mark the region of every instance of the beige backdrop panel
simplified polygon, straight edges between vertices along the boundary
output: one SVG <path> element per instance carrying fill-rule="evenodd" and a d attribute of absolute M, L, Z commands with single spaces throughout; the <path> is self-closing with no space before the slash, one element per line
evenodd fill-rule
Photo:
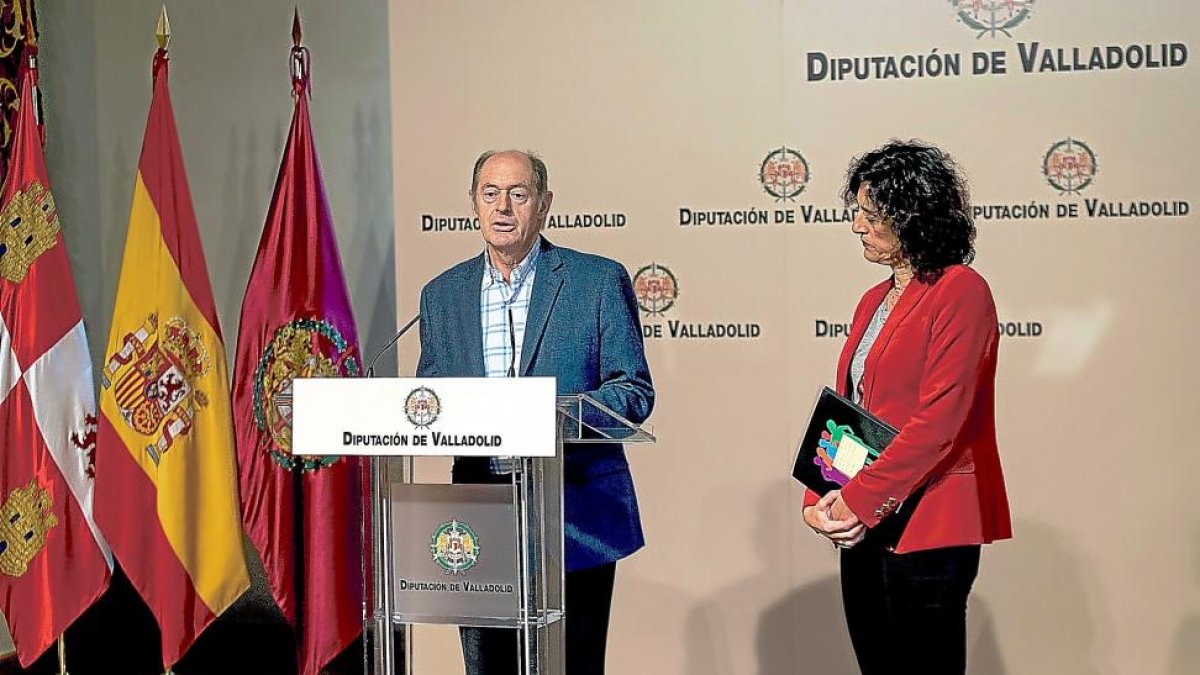
<path fill-rule="evenodd" d="M 1190 159 L 1200 154 L 1200 82 L 1191 55 L 1177 67 L 1043 72 L 1041 50 L 1081 48 L 1085 64 L 1094 48 L 1186 44 L 1200 26 L 1200 11 L 1193 4 L 1066 0 L 955 6 L 951 3 L 773 1 L 564 3 L 392 3 L 390 19 L 398 315 L 414 315 L 420 286 L 439 271 L 481 250 L 478 232 L 426 228 L 470 213 L 466 193 L 472 161 L 482 149 L 514 146 L 538 149 L 548 162 L 557 215 L 592 214 L 622 227 L 548 228 L 552 241 L 620 259 L 632 273 L 653 262 L 670 270 L 679 288 L 674 306 L 642 319 L 664 335 L 646 340 L 660 401 L 651 421 L 661 442 L 631 452 L 649 546 L 619 566 L 610 642 L 610 673 L 854 672 L 838 596 L 836 556 L 802 526 L 799 489 L 788 476 L 795 442 L 817 386 L 830 383 L 842 338 L 821 336 L 819 326 L 846 322 L 860 294 L 887 272 L 861 261 L 861 247 L 839 219 L 838 190 L 849 158 L 894 136 L 926 138 L 953 153 L 971 178 L 979 225 L 977 267 L 991 282 L 1005 327 L 999 378 L 999 430 L 1017 537 L 986 551 L 970 615 L 971 673 L 1185 673 L 1200 662 L 1200 512 L 1189 485 L 1199 465 L 1187 431 L 1199 369 L 1193 354 L 1197 192 Z M 959 76 L 810 78 L 809 53 L 842 57 L 959 57 Z M 1090 184 L 1077 192 L 1060 192 L 1042 170 L 1053 145 L 1070 137 L 1097 159 Z M 782 145 L 800 153 L 810 170 L 802 193 L 778 202 L 759 181 L 761 163 Z M 683 208 L 692 213 L 765 211 L 771 224 L 681 226 Z M 754 326 L 756 338 L 672 338 L 672 323 Z M 453 631 L 428 637 L 421 661 L 439 673 L 459 661 Z M 1006 74 L 972 74 L 973 52 L 1005 53 Z M 1189 214 L 1118 218 L 1095 211 L 1131 204 Z M 402 348 L 401 372 L 412 372 L 417 350 L 413 339 Z M 1026 72 L 1020 56 L 1038 43 L 1034 72 Z M 774 224 L 776 211 L 792 214 L 796 224 Z M 991 20 L 996 32 L 970 27 Z"/>

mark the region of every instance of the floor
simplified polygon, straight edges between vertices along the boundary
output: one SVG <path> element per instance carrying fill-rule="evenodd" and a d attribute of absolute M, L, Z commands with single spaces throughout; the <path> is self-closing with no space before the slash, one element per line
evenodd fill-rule
<path fill-rule="evenodd" d="M 160 675 L 164 672 L 159 649 L 160 640 L 158 628 L 150 612 L 119 569 L 108 592 L 69 628 L 66 635 L 67 668 L 70 675 Z M 265 610 L 250 603 L 238 603 L 210 625 L 173 670 L 176 675 L 295 675 L 296 671 L 292 631 L 275 607 Z M 0 675 L 58 675 L 57 648 L 52 648 L 27 669 L 21 669 L 13 658 L 0 663 Z M 346 650 L 323 672 L 329 675 L 362 675 L 362 645 L 360 640 Z"/>

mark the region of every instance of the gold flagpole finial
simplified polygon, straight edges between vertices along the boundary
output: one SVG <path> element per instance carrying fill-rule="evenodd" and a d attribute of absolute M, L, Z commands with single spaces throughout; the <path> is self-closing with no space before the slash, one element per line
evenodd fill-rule
<path fill-rule="evenodd" d="M 302 32 L 299 12 L 298 10 L 298 6 L 295 6 L 292 33 L 294 47 L 299 47 L 301 44 L 302 36 Z"/>
<path fill-rule="evenodd" d="M 167 49 L 171 37 L 170 26 L 165 6 L 165 3 L 161 8 L 160 14 L 156 26 L 156 37 L 160 49 Z"/>

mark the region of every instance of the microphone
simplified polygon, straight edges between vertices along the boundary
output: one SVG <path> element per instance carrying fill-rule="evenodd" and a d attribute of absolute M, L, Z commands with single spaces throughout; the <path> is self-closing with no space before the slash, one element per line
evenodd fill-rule
<path fill-rule="evenodd" d="M 386 351 L 400 340 L 420 319 L 420 314 L 418 313 L 404 326 L 381 348 L 377 351 L 370 361 L 366 372 L 365 377 L 369 378 L 373 376 L 374 368 L 377 362 L 384 353 Z"/>

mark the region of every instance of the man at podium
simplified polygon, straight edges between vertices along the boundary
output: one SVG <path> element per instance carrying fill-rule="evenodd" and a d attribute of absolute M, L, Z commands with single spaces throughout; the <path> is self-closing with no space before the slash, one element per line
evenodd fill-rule
<path fill-rule="evenodd" d="M 654 392 L 644 352 L 638 310 L 629 275 L 621 263 L 554 245 L 540 235 L 553 199 L 544 162 L 531 151 L 486 151 L 475 162 L 469 195 L 484 239 L 484 252 L 443 272 L 421 290 L 421 352 L 417 372 L 418 377 L 494 377 L 555 376 L 559 395 L 586 393 L 635 424 L 645 420 L 653 408 Z M 631 473 L 621 444 L 570 445 L 564 452 L 566 671 L 569 675 L 602 674 L 616 562 L 643 547 L 644 541 Z M 461 628 L 462 648 L 469 675 L 516 674 L 516 635 L 511 629 Z M 455 483 L 508 483 L 512 466 L 503 458 L 459 457 L 453 466 Z"/>

